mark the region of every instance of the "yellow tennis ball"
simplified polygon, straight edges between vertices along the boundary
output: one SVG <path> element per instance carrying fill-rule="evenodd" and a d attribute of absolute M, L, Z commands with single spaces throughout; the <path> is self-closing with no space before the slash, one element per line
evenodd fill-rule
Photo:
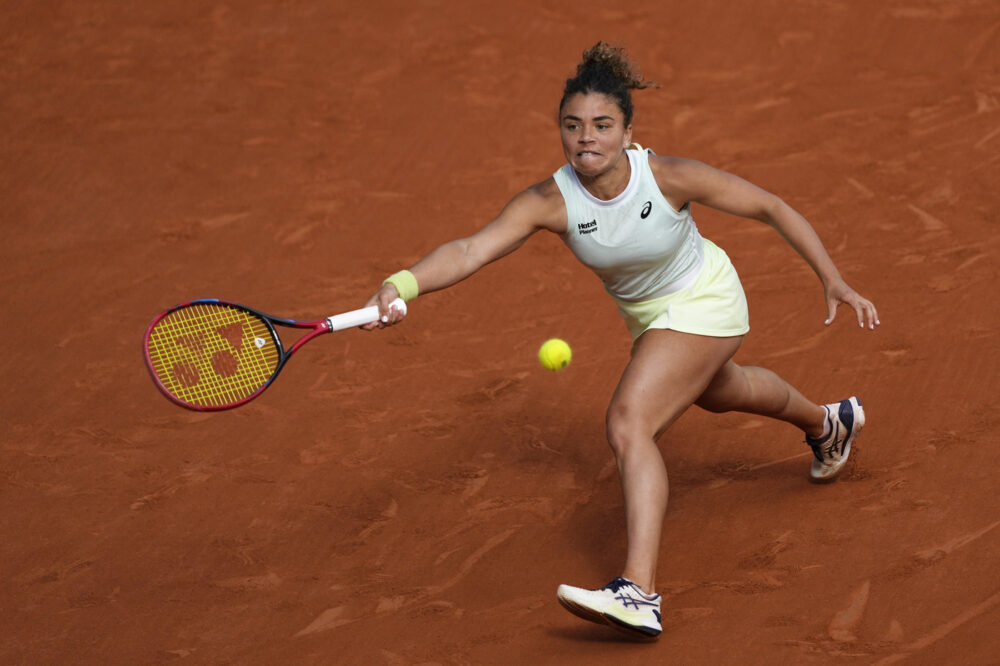
<path fill-rule="evenodd" d="M 558 371 L 568 366 L 571 360 L 572 354 L 570 347 L 564 340 L 556 338 L 552 338 L 543 343 L 538 352 L 539 359 L 542 365 L 546 368 L 553 371 Z"/>

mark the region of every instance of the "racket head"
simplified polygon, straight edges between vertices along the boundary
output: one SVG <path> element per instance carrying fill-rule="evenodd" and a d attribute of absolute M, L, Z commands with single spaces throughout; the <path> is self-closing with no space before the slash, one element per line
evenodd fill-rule
<path fill-rule="evenodd" d="M 176 404 L 196 411 L 214 411 L 232 408 L 244 404 L 259 395 L 276 377 L 287 357 L 275 328 L 266 316 L 243 305 L 214 299 L 200 299 L 174 306 L 155 317 L 146 330 L 144 350 L 146 364 L 154 382 L 163 394 Z"/>

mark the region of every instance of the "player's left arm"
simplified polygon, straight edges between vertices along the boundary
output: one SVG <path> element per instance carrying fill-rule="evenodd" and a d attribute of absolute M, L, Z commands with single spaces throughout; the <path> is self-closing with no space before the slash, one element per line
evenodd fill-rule
<path fill-rule="evenodd" d="M 807 220 L 779 197 L 735 175 L 709 166 L 695 160 L 665 157 L 653 157 L 651 162 L 658 184 L 671 205 L 678 209 L 690 202 L 696 202 L 730 214 L 763 222 L 774 228 L 804 259 L 812 268 L 823 284 L 828 310 L 827 325 L 833 322 L 838 305 L 845 303 L 854 309 L 860 326 L 873 328 L 880 323 L 874 304 L 860 295 L 844 281 L 818 235 Z"/>

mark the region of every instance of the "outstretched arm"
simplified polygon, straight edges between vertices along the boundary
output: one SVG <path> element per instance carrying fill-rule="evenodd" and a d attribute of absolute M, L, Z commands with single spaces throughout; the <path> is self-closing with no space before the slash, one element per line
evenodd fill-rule
<path fill-rule="evenodd" d="M 543 184 L 528 189 L 515 196 L 495 219 L 471 236 L 450 241 L 434 249 L 409 269 L 415 278 L 421 294 L 444 289 L 467 278 L 484 266 L 516 250 L 533 234 L 540 229 L 558 230 L 558 213 L 561 208 L 553 205 L 553 197 L 546 194 Z M 378 304 L 381 315 L 388 317 L 388 322 L 376 322 L 362 327 L 368 330 L 396 323 L 405 316 L 389 308 L 389 304 L 400 295 L 394 285 L 386 283 L 370 298 L 366 305 Z"/>
<path fill-rule="evenodd" d="M 844 281 L 814 229 L 804 217 L 778 197 L 737 176 L 711 167 L 697 161 L 677 158 L 656 158 L 654 169 L 658 183 L 671 204 L 678 208 L 692 201 L 738 216 L 759 220 L 772 226 L 810 265 L 823 284 L 828 311 L 827 326 L 834 321 L 837 307 L 843 303 L 855 309 L 859 326 L 873 328 L 880 323 L 874 304 L 857 293 Z"/>

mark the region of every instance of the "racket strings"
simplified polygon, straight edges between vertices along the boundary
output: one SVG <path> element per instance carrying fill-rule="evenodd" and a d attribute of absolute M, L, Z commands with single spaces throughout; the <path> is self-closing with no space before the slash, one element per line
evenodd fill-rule
<path fill-rule="evenodd" d="M 148 352 L 152 368 L 163 387 L 178 400 L 200 407 L 217 407 L 234 404 L 246 399 L 264 387 L 274 374 L 280 361 L 280 352 L 268 325 L 254 314 L 222 304 L 195 304 L 172 311 L 155 324 L 148 338 Z"/>

